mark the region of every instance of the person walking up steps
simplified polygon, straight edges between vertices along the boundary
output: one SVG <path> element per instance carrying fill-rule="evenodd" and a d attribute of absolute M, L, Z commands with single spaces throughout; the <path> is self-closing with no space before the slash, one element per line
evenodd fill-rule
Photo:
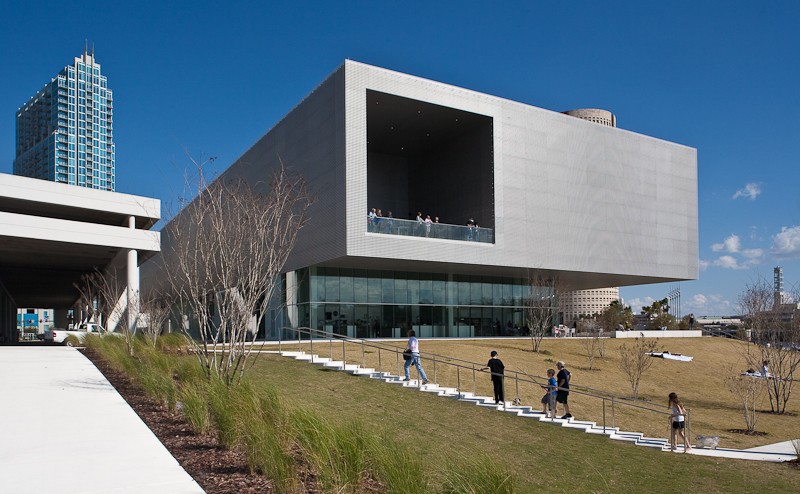
<path fill-rule="evenodd" d="M 567 370 L 563 361 L 559 361 L 555 364 L 558 370 L 557 381 L 558 389 L 556 395 L 556 399 L 557 403 L 562 403 L 566 414 L 561 417 L 563 419 L 568 419 L 573 417 L 570 412 L 570 408 L 568 402 L 569 389 L 570 385 L 571 373 Z"/>
<path fill-rule="evenodd" d="M 682 403 L 675 392 L 673 392 L 668 395 L 670 411 L 669 420 L 671 423 L 671 432 L 670 443 L 671 451 L 676 451 L 676 440 L 678 435 L 681 437 L 684 443 L 685 452 L 691 451 L 691 447 L 686 438 L 684 430 L 685 426 L 685 420 L 686 410 Z"/>
<path fill-rule="evenodd" d="M 543 413 L 546 417 L 551 418 L 549 417 L 555 418 L 556 416 L 557 381 L 555 377 L 556 373 L 554 369 L 548 369 L 547 374 L 548 378 L 547 385 L 541 387 L 547 391 L 540 402 L 543 404 Z"/>
<path fill-rule="evenodd" d="M 487 364 L 487 367 L 482 368 L 481 371 L 490 370 L 491 372 L 491 378 L 494 390 L 494 397 L 496 404 L 504 403 L 504 392 L 503 388 L 504 384 L 504 363 L 497 357 L 498 353 L 493 350 L 490 354 L 491 357 Z"/>
<path fill-rule="evenodd" d="M 411 353 L 413 357 L 409 360 L 406 360 L 404 365 L 405 381 L 410 381 L 409 369 L 412 364 L 415 365 L 423 385 L 428 384 L 427 377 L 421 365 L 420 360 L 419 343 L 415 335 L 415 330 L 409 330 L 407 334 L 409 337 L 407 348 Z"/>

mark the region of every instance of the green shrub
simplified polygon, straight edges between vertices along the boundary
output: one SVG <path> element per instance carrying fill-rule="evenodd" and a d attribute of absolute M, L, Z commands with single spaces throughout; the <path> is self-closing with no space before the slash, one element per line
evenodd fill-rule
<path fill-rule="evenodd" d="M 196 434 L 205 435 L 210 431 L 212 422 L 208 404 L 208 391 L 206 386 L 201 382 L 184 383 L 179 389 L 178 396 L 182 406 L 182 413 Z"/>
<path fill-rule="evenodd" d="M 370 439 L 367 432 L 356 423 L 350 423 L 343 426 L 336 426 L 324 420 L 317 414 L 309 410 L 297 409 L 291 416 L 291 428 L 295 433 L 304 456 L 310 463 L 325 492 L 357 492 L 361 482 L 369 474 L 366 452 Z"/>
<path fill-rule="evenodd" d="M 385 491 L 395 494 L 419 494 L 433 491 L 427 482 L 422 463 L 418 461 L 406 446 L 395 442 L 387 438 L 378 438 L 371 442 L 367 450 L 370 467 L 377 481 L 385 487 Z"/>
<path fill-rule="evenodd" d="M 443 478 L 441 492 L 445 494 L 476 494 L 480 493 L 493 494 L 513 494 L 516 490 L 513 476 L 507 469 L 489 457 L 485 456 L 481 458 L 462 458 L 458 461 L 446 461 L 447 467 L 443 473 Z"/>
<path fill-rule="evenodd" d="M 224 383 L 217 379 L 210 381 L 208 399 L 212 420 L 218 432 L 218 441 L 221 446 L 227 449 L 233 449 L 239 444 L 239 435 L 236 422 L 236 417 L 237 407 L 234 406 L 235 393 L 235 389 L 229 387 Z"/>

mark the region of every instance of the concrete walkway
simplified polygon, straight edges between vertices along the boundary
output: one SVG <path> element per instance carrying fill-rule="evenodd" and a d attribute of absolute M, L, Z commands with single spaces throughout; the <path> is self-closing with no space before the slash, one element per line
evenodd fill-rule
<path fill-rule="evenodd" d="M 202 489 L 183 469 L 156 437 L 91 362 L 75 349 L 68 346 L 0 346 L 0 491 L 18 493 L 162 493 L 166 494 L 203 493 Z"/>

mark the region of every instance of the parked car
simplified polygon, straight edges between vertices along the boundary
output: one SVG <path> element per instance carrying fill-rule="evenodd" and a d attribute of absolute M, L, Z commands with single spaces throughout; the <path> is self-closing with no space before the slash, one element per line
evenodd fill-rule
<path fill-rule="evenodd" d="M 73 346 L 76 338 L 78 342 L 82 342 L 86 335 L 90 333 L 97 334 L 104 334 L 108 332 L 100 325 L 93 323 L 83 323 L 78 325 L 77 329 L 73 330 L 53 329 L 50 331 L 51 339 L 47 340 L 47 332 L 45 335 L 46 341 L 51 341 L 56 344 L 62 344 L 68 346 Z M 72 336 L 75 338 L 68 338 Z"/>

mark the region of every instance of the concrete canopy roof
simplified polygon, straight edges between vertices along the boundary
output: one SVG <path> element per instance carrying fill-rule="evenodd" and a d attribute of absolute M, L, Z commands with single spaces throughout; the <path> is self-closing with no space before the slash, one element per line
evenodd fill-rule
<path fill-rule="evenodd" d="M 4 174 L 0 174 L 0 279 L 18 307 L 68 308 L 77 300 L 77 292 L 73 285 L 79 281 L 82 274 L 105 268 L 121 253 L 137 249 L 139 264 L 160 250 L 160 236 L 158 232 L 147 231 L 160 219 L 160 200 L 99 190 Z M 135 228 L 129 228 L 130 218 L 134 218 Z"/>

